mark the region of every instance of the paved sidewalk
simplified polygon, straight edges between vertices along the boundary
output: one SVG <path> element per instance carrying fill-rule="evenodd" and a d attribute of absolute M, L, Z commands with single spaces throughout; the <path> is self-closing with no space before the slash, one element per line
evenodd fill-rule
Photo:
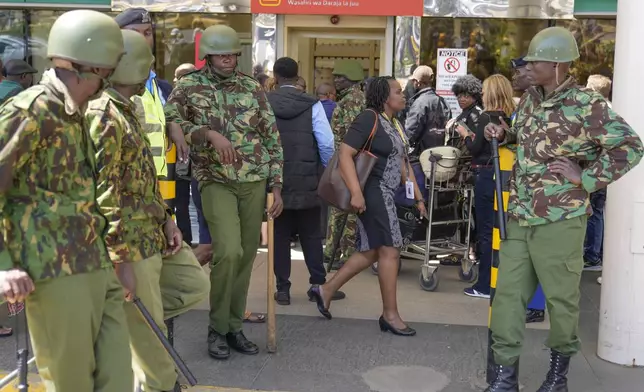
<path fill-rule="evenodd" d="M 278 306 L 278 353 L 266 353 L 266 330 L 264 325 L 245 325 L 246 335 L 259 344 L 263 351 L 257 356 L 234 355 L 226 362 L 215 361 L 208 356 L 206 345 L 207 313 L 205 305 L 179 318 L 176 323 L 176 347 L 203 387 L 194 388 L 189 391 L 247 392 L 251 390 L 293 392 L 458 392 L 482 391 L 484 386 L 487 340 L 486 315 L 488 307 L 487 301 L 468 298 L 462 295 L 462 288 L 468 285 L 457 280 L 455 270 L 447 268 L 442 271 L 443 279 L 438 293 L 425 293 L 418 288 L 416 278 L 418 270 L 416 265 L 406 263 L 399 280 L 399 296 L 402 314 L 418 332 L 418 336 L 407 338 L 381 333 L 377 326 L 380 304 L 376 277 L 367 272 L 360 275 L 346 287 L 348 299 L 335 303 L 331 310 L 335 317 L 331 322 L 321 318 L 305 297 L 306 270 L 302 262 L 294 262 L 293 281 L 293 305 L 285 307 Z M 583 345 L 582 352 L 573 359 L 570 375 L 570 392 L 642 392 L 644 383 L 644 369 L 632 369 L 611 365 L 597 358 L 596 351 L 600 286 L 595 283 L 597 272 L 583 275 L 580 330 Z M 547 324 L 534 326 L 527 330 L 520 378 L 525 391 L 535 391 L 547 372 L 549 351 L 544 346 Z M 264 260 L 258 256 L 249 301 L 250 310 L 261 311 L 266 303 L 265 269 Z M 0 368 L 6 372 L 15 366 L 15 338 L 0 339 Z M 44 391 L 41 385 L 32 384 L 31 392 Z M 16 391 L 8 388 L 0 392 Z"/>

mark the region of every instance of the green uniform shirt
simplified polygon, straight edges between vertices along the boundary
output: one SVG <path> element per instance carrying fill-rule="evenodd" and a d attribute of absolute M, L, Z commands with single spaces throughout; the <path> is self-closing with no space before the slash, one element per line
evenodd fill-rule
<path fill-rule="evenodd" d="M 96 188 L 94 151 L 83 116 L 68 94 L 65 86 L 56 76 L 52 69 L 44 73 L 41 83 L 22 92 L 0 108 L 0 229 L 0 270 L 7 270 L 17 266 L 24 268 L 35 281 L 88 272 L 111 266 L 103 237 L 107 222 L 100 212 L 96 200 Z"/>
<path fill-rule="evenodd" d="M 643 150 L 642 142 L 632 128 L 610 108 L 606 100 L 599 94 L 582 90 L 571 77 L 546 98 L 540 88 L 532 87 L 524 95 L 519 105 L 515 125 L 508 131 L 507 142 L 517 144 L 516 160 L 511 181 L 508 214 L 525 226 L 539 225 L 593 213 L 588 198 L 588 194 L 605 187 L 622 176 L 641 161 Z M 547 165 L 558 157 L 566 157 L 580 164 L 583 169 L 581 186 L 574 185 L 561 175 L 549 173 Z"/>
<path fill-rule="evenodd" d="M 0 82 L 0 105 L 6 101 L 10 98 L 16 95 L 25 89 L 25 88 L 19 83 L 12 80 L 4 79 Z"/>
<path fill-rule="evenodd" d="M 333 113 L 332 119 L 330 124 L 334 135 L 335 149 L 337 152 L 349 128 L 357 116 L 366 109 L 366 101 L 363 89 L 363 83 L 357 83 L 339 94 L 339 99 L 336 108 Z"/>
<path fill-rule="evenodd" d="M 109 220 L 109 228 L 106 240 L 112 262 L 132 262 L 146 259 L 165 250 L 166 246 L 163 224 L 170 218 L 159 189 L 153 160 L 148 140 L 135 114 L 135 104 L 125 98 L 113 89 L 107 89 L 100 98 L 90 102 L 86 114 L 91 136 L 96 147 L 96 159 L 98 170 L 98 200 L 102 211 Z"/>
<path fill-rule="evenodd" d="M 225 78 L 212 73 L 208 66 L 179 78 L 165 106 L 166 120 L 181 125 L 187 141 L 191 146 L 191 153 L 193 176 L 200 182 L 254 182 L 267 179 L 270 187 L 281 187 L 282 180 L 283 153 L 273 112 L 259 83 L 250 77 L 241 73 Z M 241 158 L 239 162 L 229 165 L 223 165 L 216 150 L 206 142 L 206 133 L 210 130 L 218 132 L 228 139 Z"/>

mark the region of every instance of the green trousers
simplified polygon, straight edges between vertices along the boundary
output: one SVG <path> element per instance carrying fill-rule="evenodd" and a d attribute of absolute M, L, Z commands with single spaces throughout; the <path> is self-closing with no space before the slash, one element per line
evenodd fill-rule
<path fill-rule="evenodd" d="M 39 373 L 47 392 L 74 392 L 85 391 L 116 392 L 131 391 L 134 384 L 126 319 L 123 308 L 124 293 L 112 267 L 88 273 L 79 274 L 36 283 L 36 289 L 26 300 L 26 312 L 32 345 Z"/>
<path fill-rule="evenodd" d="M 133 263 L 137 284 L 136 293 L 161 329 L 167 336 L 167 330 L 164 320 L 182 314 L 206 299 L 209 293 L 210 285 L 207 275 L 195 257 L 189 245 L 185 243 L 177 254 L 164 257 L 161 254 Z M 177 379 L 174 363 L 140 313 L 133 303 L 125 303 L 125 309 L 129 329 L 134 373 L 143 390 L 148 392 L 172 391 Z"/>
<path fill-rule="evenodd" d="M 336 262 L 344 262 L 356 251 L 357 217 L 355 214 L 348 214 L 333 207 L 329 207 L 327 235 L 324 252 L 324 256 L 325 262 L 329 262 L 333 256 L 332 253 L 339 236 L 340 238 L 339 246 L 336 250 L 335 259 Z M 343 232 L 342 225 L 346 218 L 346 224 Z"/>
<path fill-rule="evenodd" d="M 583 216 L 553 223 L 530 227 L 524 227 L 514 220 L 509 221 L 507 227 L 507 239 L 501 243 L 499 272 L 491 316 L 492 347 L 497 365 L 514 365 L 520 356 L 525 328 L 525 314 L 528 302 L 534 293 L 538 283 L 542 285 L 550 318 L 550 330 L 546 346 L 568 356 L 578 353 L 580 346 L 578 331 L 580 289 L 580 280 L 583 267 L 583 245 L 585 236 L 587 216 Z"/>
<path fill-rule="evenodd" d="M 262 223 L 266 202 L 266 181 L 247 183 L 213 183 L 203 184 L 201 189 L 203 212 L 208 225 L 212 240 L 213 254 L 210 278 L 211 283 L 210 300 L 210 327 L 220 334 L 241 331 L 252 269 L 259 245 Z"/>

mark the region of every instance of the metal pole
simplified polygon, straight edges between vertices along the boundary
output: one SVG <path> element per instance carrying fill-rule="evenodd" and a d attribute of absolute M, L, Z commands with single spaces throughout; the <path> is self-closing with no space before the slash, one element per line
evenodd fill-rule
<path fill-rule="evenodd" d="M 267 259 L 267 340 L 267 349 L 269 353 L 275 353 L 277 349 L 276 336 L 276 319 L 275 302 L 272 295 L 272 292 L 275 286 L 274 263 L 274 219 L 268 216 L 267 227 L 268 254 Z M 267 210 L 270 210 L 274 202 L 274 197 L 272 193 L 269 193 L 267 197 Z"/>
<path fill-rule="evenodd" d="M 6 376 L 0 380 L 0 390 L 9 385 L 18 377 L 20 373 L 20 369 L 16 368 L 18 369 L 15 369 Z M 27 361 L 27 366 L 32 366 L 35 362 L 35 358 L 33 357 Z"/>
<path fill-rule="evenodd" d="M 486 378 L 488 383 L 491 383 L 496 377 L 492 347 L 493 342 L 491 330 L 489 329 L 492 315 L 492 305 L 495 295 L 496 290 L 499 264 L 499 252 L 501 243 L 501 239 L 506 236 L 501 232 L 501 226 L 505 231 L 505 214 L 508 205 L 504 202 L 509 194 L 509 182 L 515 158 L 514 153 L 505 147 L 498 148 L 497 144 L 496 152 L 498 163 L 499 173 L 495 175 L 495 180 L 501 187 L 501 197 L 497 197 L 497 203 L 495 203 L 494 208 L 497 213 L 495 217 L 492 246 L 493 251 L 490 288 L 490 303 L 488 327 L 488 353 Z M 500 213 L 497 209 L 501 208 Z"/>
<path fill-rule="evenodd" d="M 138 297 L 134 297 L 133 301 L 132 301 L 155 334 L 164 348 L 166 350 L 173 360 L 180 372 L 185 378 L 191 386 L 195 386 L 197 383 L 196 379 L 180 356 L 170 343 L 164 334 L 156 323 L 147 309 Z"/>

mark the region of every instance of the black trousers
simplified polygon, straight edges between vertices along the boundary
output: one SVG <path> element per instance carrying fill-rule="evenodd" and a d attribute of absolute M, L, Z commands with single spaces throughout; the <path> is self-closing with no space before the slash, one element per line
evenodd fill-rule
<path fill-rule="evenodd" d="M 291 253 L 290 242 L 293 234 L 298 234 L 305 260 L 310 275 L 309 284 L 325 284 L 326 273 L 323 263 L 323 248 L 322 244 L 323 238 L 320 231 L 321 209 L 317 207 L 303 210 L 284 210 L 274 223 L 274 271 L 277 283 L 277 291 L 289 293 L 291 285 L 290 281 L 291 267 Z"/>
<path fill-rule="evenodd" d="M 176 221 L 177 221 L 177 225 L 182 234 L 184 241 L 188 244 L 192 245 L 192 229 L 189 208 L 191 198 L 190 194 L 191 184 L 191 180 L 177 179 L 176 184 L 176 194 L 174 202 Z"/>

